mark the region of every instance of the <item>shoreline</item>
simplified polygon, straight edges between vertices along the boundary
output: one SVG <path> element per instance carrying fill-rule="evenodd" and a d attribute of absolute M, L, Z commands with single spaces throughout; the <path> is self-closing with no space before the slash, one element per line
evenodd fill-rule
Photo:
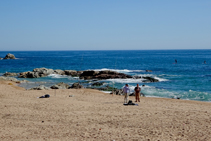
<path fill-rule="evenodd" d="M 68 89 L 46 90 L 26 90 L 23 88 L 16 86 L 16 83 L 8 81 L 0 81 L 0 106 L 1 110 L 0 115 L 1 117 L 0 122 L 1 126 L 0 131 L 0 139 L 3 140 L 59 140 L 113 140 L 117 141 L 122 140 L 209 140 L 211 136 L 211 108 L 210 110 L 211 103 L 188 100 L 182 100 L 163 98 L 141 97 L 141 102 L 136 106 L 123 106 L 124 96 L 114 95 L 109 95 L 100 91 L 91 89 Z M 50 98 L 38 99 L 38 97 L 46 94 L 50 94 Z M 134 101 L 135 97 L 128 97 Z M 69 97 L 69 95 L 74 95 L 73 97 Z"/>

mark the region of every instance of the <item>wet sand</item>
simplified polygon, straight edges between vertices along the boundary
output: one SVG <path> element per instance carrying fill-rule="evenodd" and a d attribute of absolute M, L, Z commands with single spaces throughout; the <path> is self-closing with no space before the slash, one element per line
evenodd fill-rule
<path fill-rule="evenodd" d="M 141 102 L 136 106 L 123 106 L 124 96 L 114 96 L 96 90 L 86 89 L 52 90 L 26 90 L 23 88 L 17 87 L 14 82 L 6 81 L 0 81 L 0 141 L 9 140 L 50 140 L 55 141 L 60 140 L 64 141 L 97 140 L 133 141 L 158 140 L 162 141 L 181 140 L 201 140 L 206 141 L 211 140 L 211 103 L 194 101 L 172 99 L 160 98 L 155 98 L 141 97 Z M 46 94 L 50 94 L 50 98 L 38 99 L 38 97 Z M 135 96 L 129 98 L 134 101 Z M 69 95 L 74 95 L 74 97 L 69 97 Z"/>

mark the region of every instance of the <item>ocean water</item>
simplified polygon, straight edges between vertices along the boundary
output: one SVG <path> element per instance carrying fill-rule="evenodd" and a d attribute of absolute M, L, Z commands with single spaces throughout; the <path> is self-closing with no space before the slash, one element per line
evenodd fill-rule
<path fill-rule="evenodd" d="M 143 83 L 143 79 L 114 79 L 104 80 L 106 84 L 118 88 L 122 88 L 126 82 L 129 85 L 132 92 L 137 83 L 141 85 L 145 85 L 145 87 L 141 87 L 144 94 L 149 97 L 155 97 L 178 98 L 190 100 L 204 101 L 211 102 L 211 50 L 135 50 L 129 50 L 127 51 L 4 51 L 0 52 L 0 57 L 4 57 L 7 53 L 11 53 L 15 55 L 17 59 L 15 60 L 0 60 L 0 75 L 6 72 L 20 72 L 31 71 L 35 68 L 40 68 L 42 67 L 54 69 L 71 70 L 104 70 L 108 69 L 132 75 L 149 76 L 159 79 L 161 82 L 153 83 Z M 82 82 L 84 80 L 80 80 L 76 77 L 54 75 L 50 75 L 43 78 L 26 79 L 31 83 L 21 84 L 22 87 L 28 88 L 43 84 L 47 86 L 50 86 L 59 82 L 64 82 L 70 84 L 78 81 Z M 152 70 L 152 72 L 147 72 L 144 70 Z M 87 87 L 90 83 L 85 83 Z M 175 65 L 175 58 L 177 62 Z M 206 61 L 206 64 L 203 62 Z"/>

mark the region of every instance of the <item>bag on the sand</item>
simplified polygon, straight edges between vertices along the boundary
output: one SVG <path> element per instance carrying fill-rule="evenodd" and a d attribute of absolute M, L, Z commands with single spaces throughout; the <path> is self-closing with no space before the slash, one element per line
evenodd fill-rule
<path fill-rule="evenodd" d="M 131 101 L 133 100 L 129 100 L 128 103 L 128 105 L 134 105 L 136 104 Z"/>
<path fill-rule="evenodd" d="M 45 95 L 38 98 L 49 98 L 51 96 L 48 94 Z"/>
<path fill-rule="evenodd" d="M 133 104 L 132 100 L 129 100 L 128 103 L 122 104 L 125 105 L 138 105 L 134 103 Z"/>

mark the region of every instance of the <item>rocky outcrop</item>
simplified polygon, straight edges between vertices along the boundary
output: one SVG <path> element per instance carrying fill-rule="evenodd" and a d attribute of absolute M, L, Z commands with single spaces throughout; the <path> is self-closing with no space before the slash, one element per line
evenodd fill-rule
<path fill-rule="evenodd" d="M 74 83 L 71 87 L 68 87 L 74 89 L 78 89 L 85 88 L 83 86 L 78 83 Z"/>
<path fill-rule="evenodd" d="M 159 80 L 148 76 L 147 77 L 137 76 L 133 76 L 122 73 L 118 73 L 118 72 L 107 70 L 103 71 L 99 71 L 89 70 L 84 71 L 66 70 L 60 70 L 58 69 L 56 70 L 44 68 L 37 68 L 32 71 L 25 72 L 19 73 L 19 78 L 36 78 L 43 77 L 47 76 L 51 74 L 68 75 L 75 76 L 79 76 L 80 79 L 89 80 L 93 80 L 93 79 L 97 80 L 108 79 L 126 79 L 128 78 L 139 79 L 141 78 L 146 79 L 142 82 L 159 82 Z M 17 76 L 17 74 L 13 73 L 5 73 L 5 76 Z"/>
<path fill-rule="evenodd" d="M 88 80 L 89 79 L 112 79 L 119 78 L 121 79 L 132 78 L 132 76 L 122 73 L 120 73 L 113 71 L 108 71 L 110 70 L 104 71 L 99 71 L 87 70 L 89 71 L 85 71 L 80 75 L 80 79 Z"/>
<path fill-rule="evenodd" d="M 146 79 L 142 81 L 146 83 L 155 82 L 159 82 L 159 80 L 152 77 L 146 76 L 147 77 L 141 76 L 133 76 L 134 79 L 139 79 L 141 78 Z"/>
<path fill-rule="evenodd" d="M 40 85 L 40 86 L 29 89 L 30 90 L 49 90 L 50 88 L 43 86 L 45 85 Z"/>
<path fill-rule="evenodd" d="M 20 75 L 17 73 L 13 73 L 7 72 L 4 74 L 2 75 L 6 77 L 12 77 Z"/>
<path fill-rule="evenodd" d="M 19 78 L 35 78 L 44 77 L 50 74 L 53 74 L 54 72 L 54 70 L 53 69 L 41 68 L 37 68 L 35 69 L 31 72 L 32 71 L 24 72 L 20 73 Z"/>
<path fill-rule="evenodd" d="M 65 74 L 66 75 L 70 75 L 74 77 L 74 76 L 78 76 L 82 74 L 83 72 L 83 71 L 69 70 L 64 70 Z"/>
<path fill-rule="evenodd" d="M 93 86 L 101 86 L 106 82 L 96 82 L 91 85 Z"/>
<path fill-rule="evenodd" d="M 32 71 L 25 72 L 21 72 L 19 75 L 19 78 L 36 78 L 48 76 L 48 75 L 53 74 L 65 75 L 78 76 L 84 72 L 82 71 L 68 70 L 64 70 L 64 71 L 59 69 L 53 70 L 54 69 L 40 68 L 36 68 Z"/>
<path fill-rule="evenodd" d="M 141 77 L 145 79 L 147 79 L 142 82 L 159 82 L 159 80 L 151 77 Z"/>
<path fill-rule="evenodd" d="M 71 86 L 63 82 L 61 82 L 57 84 L 50 87 L 52 89 L 67 89 Z"/>
<path fill-rule="evenodd" d="M 53 73 L 55 74 L 64 75 L 65 75 L 65 72 L 63 70 L 57 69 L 56 70 L 55 69 Z"/>
<path fill-rule="evenodd" d="M 16 59 L 14 55 L 9 53 L 3 58 L 6 59 Z"/>

